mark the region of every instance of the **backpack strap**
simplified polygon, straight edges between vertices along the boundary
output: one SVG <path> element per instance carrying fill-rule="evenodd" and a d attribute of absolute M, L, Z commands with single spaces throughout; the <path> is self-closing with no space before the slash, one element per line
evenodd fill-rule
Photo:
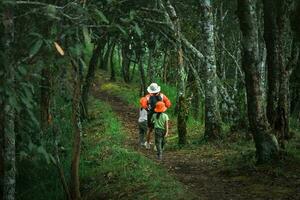
<path fill-rule="evenodd" d="M 164 95 L 165 94 L 161 93 L 160 94 L 162 100 L 163 102 L 164 96 Z"/>

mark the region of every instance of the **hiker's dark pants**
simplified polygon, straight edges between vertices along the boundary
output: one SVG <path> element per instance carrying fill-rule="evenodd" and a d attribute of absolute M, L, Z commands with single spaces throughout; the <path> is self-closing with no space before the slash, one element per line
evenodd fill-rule
<path fill-rule="evenodd" d="M 147 120 L 143 122 L 139 122 L 139 142 L 140 144 L 144 144 L 145 142 L 145 136 L 147 133 L 148 126 L 147 121 Z"/>
<path fill-rule="evenodd" d="M 165 137 L 166 131 L 164 129 L 156 128 L 155 129 L 155 143 L 157 150 L 157 155 L 162 155 L 162 153 L 165 143 Z"/>
<path fill-rule="evenodd" d="M 148 111 L 147 117 L 148 121 L 147 119 L 148 123 L 148 128 L 151 130 L 153 130 L 154 127 L 154 123 L 152 121 L 152 117 L 154 113 L 153 111 Z"/>

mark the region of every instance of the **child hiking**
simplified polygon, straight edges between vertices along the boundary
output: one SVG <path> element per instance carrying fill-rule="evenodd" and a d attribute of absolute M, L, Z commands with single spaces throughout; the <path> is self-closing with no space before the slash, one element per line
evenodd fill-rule
<path fill-rule="evenodd" d="M 150 147 L 151 133 L 154 127 L 154 126 L 151 120 L 153 115 L 155 112 L 155 107 L 156 103 L 160 101 L 164 102 L 166 108 L 169 108 L 171 105 L 171 103 L 167 96 L 160 92 L 161 90 L 160 86 L 156 83 L 151 83 L 149 87 L 147 89 L 148 93 L 145 97 L 141 99 L 141 105 L 144 109 L 148 110 L 148 128 L 147 137 L 146 148 L 149 149 L 150 149 Z"/>
<path fill-rule="evenodd" d="M 147 110 L 142 107 L 142 102 L 144 97 L 143 96 L 140 100 L 140 104 L 141 106 L 139 110 L 138 127 L 139 125 L 139 145 L 141 146 L 145 146 L 146 144 L 145 139 L 146 133 L 147 135 L 148 119 L 147 121 L 148 115 Z"/>
<path fill-rule="evenodd" d="M 165 143 L 165 137 L 169 136 L 168 135 L 168 131 L 169 127 L 168 123 L 169 119 L 168 115 L 165 113 L 164 113 L 167 109 L 164 102 L 160 101 L 156 104 L 154 111 L 156 111 L 155 112 L 152 117 L 151 121 L 152 121 L 154 125 L 155 139 L 155 144 L 157 151 L 157 156 L 158 160 L 162 160 L 162 155 Z"/>

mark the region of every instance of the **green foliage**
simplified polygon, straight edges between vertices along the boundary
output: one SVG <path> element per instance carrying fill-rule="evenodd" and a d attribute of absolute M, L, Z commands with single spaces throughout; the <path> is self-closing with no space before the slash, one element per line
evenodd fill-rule
<path fill-rule="evenodd" d="M 96 15 L 100 18 L 97 18 L 100 20 L 97 20 L 101 22 L 102 21 L 106 23 L 107 24 L 109 24 L 109 22 L 105 15 L 104 16 L 103 12 L 97 9 L 95 11 Z"/>
<path fill-rule="evenodd" d="M 30 48 L 29 56 L 32 57 L 37 54 L 40 49 L 41 49 L 43 42 L 43 40 L 39 39 L 36 41 L 35 41 L 31 49 Z"/>
<path fill-rule="evenodd" d="M 48 131 L 44 133 L 43 137 L 36 138 L 38 136 L 32 137 L 22 138 L 22 147 L 18 156 L 17 163 L 18 174 L 17 179 L 17 199 L 22 199 L 26 200 L 32 199 L 51 200 L 59 200 L 64 198 L 64 192 L 59 177 L 57 168 L 53 164 L 56 145 L 59 150 L 61 165 L 65 173 L 66 179 L 69 180 L 69 174 L 71 155 L 72 128 L 71 119 L 71 105 L 67 103 L 60 97 L 56 97 L 55 102 L 57 103 L 52 107 L 53 121 L 53 126 L 49 127 Z M 31 139 L 35 139 L 32 142 Z"/>
<path fill-rule="evenodd" d="M 17 168 L 18 166 L 17 188 L 16 199 L 29 200 L 37 199 L 42 200 L 59 200 L 64 199 L 64 195 L 60 181 L 57 174 L 57 170 L 54 166 L 42 161 L 37 162 L 37 161 L 33 162 L 32 160 L 23 160 L 18 163 Z"/>

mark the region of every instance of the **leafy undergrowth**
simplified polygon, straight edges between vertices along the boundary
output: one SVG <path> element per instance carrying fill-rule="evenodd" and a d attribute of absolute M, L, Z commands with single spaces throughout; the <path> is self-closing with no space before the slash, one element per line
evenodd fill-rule
<path fill-rule="evenodd" d="M 82 161 L 81 168 L 86 170 L 81 173 L 85 199 L 161 199 L 190 199 L 185 192 L 184 186 L 168 175 L 167 171 L 158 164 L 148 159 L 142 155 L 130 149 L 124 148 L 125 133 L 122 132 L 120 123 L 114 114 L 111 110 L 109 105 L 99 101 L 93 100 L 91 108 L 91 122 L 86 126 L 83 144 L 84 148 L 82 155 Z"/>
<path fill-rule="evenodd" d="M 70 165 L 72 144 L 70 140 L 72 137 L 71 110 L 71 104 L 64 101 L 60 98 L 56 98 L 56 104 L 52 111 L 54 115 L 53 120 L 53 125 L 43 134 L 37 131 L 33 136 L 26 138 L 22 138 L 22 140 L 27 141 L 28 139 L 28 145 L 24 146 L 19 146 L 22 144 L 16 144 L 17 148 L 22 148 L 19 154 L 16 155 L 17 158 L 16 163 L 17 167 L 16 194 L 16 199 L 29 200 L 59 200 L 65 197 L 61 182 L 58 174 L 58 170 L 51 161 L 51 157 L 53 157 L 56 142 L 59 146 L 61 165 L 67 181 L 70 177 Z M 52 136 L 55 133 L 56 137 Z M 53 127 L 55 125 L 55 132 Z"/>

